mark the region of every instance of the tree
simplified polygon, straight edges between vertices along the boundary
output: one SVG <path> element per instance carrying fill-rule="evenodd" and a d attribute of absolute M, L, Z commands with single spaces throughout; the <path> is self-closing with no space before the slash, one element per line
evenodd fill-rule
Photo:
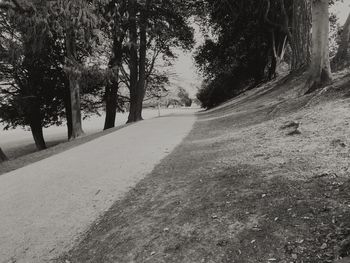
<path fill-rule="evenodd" d="M 64 68 L 68 80 L 71 117 L 71 134 L 69 134 L 70 139 L 74 139 L 83 135 L 81 109 L 81 100 L 80 96 L 81 92 L 80 85 L 80 81 L 82 70 L 84 70 L 84 66 L 81 60 L 81 53 L 87 53 L 99 39 L 100 31 L 97 29 L 100 24 L 100 19 L 96 10 L 100 1 L 74 0 L 57 0 L 50 3 L 48 10 L 49 14 L 49 18 L 50 30 L 59 35 L 63 39 L 65 46 L 65 59 Z"/>
<path fill-rule="evenodd" d="M 291 35 L 289 27 L 289 18 L 286 6 L 284 0 L 277 1 L 273 1 L 273 7 L 270 0 L 266 0 L 267 4 L 266 10 L 264 15 L 264 19 L 268 30 L 271 36 L 270 44 L 272 52 L 271 59 L 272 57 L 271 65 L 269 69 L 269 78 L 271 79 L 276 76 L 279 71 L 280 67 L 285 55 L 287 47 L 288 42 L 291 38 Z M 271 19 L 270 15 L 271 8 L 273 12 L 273 18 Z M 277 12 L 278 8 L 282 11 Z"/>
<path fill-rule="evenodd" d="M 341 32 L 339 47 L 336 55 L 332 61 L 332 69 L 335 70 L 341 70 L 349 66 L 350 66 L 350 13 L 342 29 L 342 34 Z"/>
<path fill-rule="evenodd" d="M 7 124 L 5 128 L 20 126 L 30 126 L 31 131 L 36 145 L 39 150 L 46 149 L 46 144 L 43 135 L 42 127 L 52 123 L 59 124 L 61 123 L 59 119 L 62 109 L 58 99 L 60 95 L 61 88 L 60 84 L 62 77 L 62 71 L 57 62 L 61 59 L 60 54 L 60 46 L 53 37 L 45 33 L 46 25 L 41 18 L 43 11 L 42 4 L 39 0 L 28 3 L 26 6 L 12 6 L 1 13 L 0 26 L 1 26 L 0 75 L 3 86 L 1 90 L 0 116 L 3 122 Z M 12 2 L 5 2 L 9 4 Z"/>
<path fill-rule="evenodd" d="M 272 22 L 268 16 L 269 10 L 271 5 L 270 0 L 267 0 L 267 7 L 265 15 L 265 22 L 269 25 L 272 36 L 272 45 L 277 66 L 278 70 L 278 65 L 283 58 L 288 44 L 290 45 L 291 53 L 291 59 L 290 64 L 292 72 L 308 66 L 310 62 L 311 52 L 311 22 L 312 18 L 311 9 L 311 4 L 310 0 L 296 0 L 292 1 L 278 0 L 274 1 L 275 6 L 273 10 L 274 12 L 275 18 Z M 271 69 L 273 72 L 273 67 Z"/>
<path fill-rule="evenodd" d="M 178 94 L 177 94 L 180 100 L 181 105 L 187 107 L 191 107 L 192 103 L 192 99 L 190 99 L 189 94 L 184 88 L 180 87 L 177 89 L 179 89 Z"/>
<path fill-rule="evenodd" d="M 311 63 L 309 69 L 309 78 L 306 85 L 307 89 L 307 93 L 312 92 L 330 82 L 332 78 L 330 66 L 329 53 L 329 0 L 313 0 L 312 7 L 312 48 Z"/>
<path fill-rule="evenodd" d="M 163 59 L 167 57 L 175 57 L 170 49 L 177 48 L 190 49 L 193 45 L 193 32 L 186 22 L 189 15 L 186 2 L 179 0 L 172 1 L 168 0 L 164 1 L 156 0 L 146 0 L 139 4 L 132 0 L 128 0 L 129 26 L 129 39 L 128 64 L 130 73 L 129 78 L 130 102 L 130 108 L 128 122 L 134 122 L 142 120 L 142 106 L 148 84 L 148 78 L 155 64 L 149 53 L 155 50 L 158 55 L 163 55 Z"/>
<path fill-rule="evenodd" d="M 141 100 L 142 91 L 137 89 L 141 87 L 138 84 L 138 77 L 139 73 L 138 64 L 138 51 L 137 42 L 138 44 L 137 23 L 136 19 L 137 13 L 137 4 L 136 0 L 128 0 L 129 25 L 129 42 L 130 40 L 129 47 L 130 45 L 129 52 L 129 60 L 130 82 L 129 86 L 130 94 L 130 103 L 129 112 L 128 123 L 134 122 L 142 120 L 142 116 L 138 116 L 139 108 L 140 106 L 138 102 Z"/>
<path fill-rule="evenodd" d="M 128 26 L 126 22 L 127 20 L 126 16 L 127 12 L 127 0 L 117 1 L 113 0 L 108 3 L 105 9 L 105 18 L 107 22 L 106 30 L 108 35 L 112 40 L 112 44 L 110 50 L 111 52 L 108 67 L 109 75 L 108 73 L 107 83 L 105 86 L 105 98 L 104 96 L 105 103 L 106 115 L 104 127 L 105 130 L 112 128 L 115 126 L 116 113 L 118 108 L 118 99 L 119 81 L 120 67 L 122 66 L 123 58 L 125 50 L 124 47 L 124 43 L 126 36 L 127 26 Z"/>
<path fill-rule="evenodd" d="M 135 122 L 142 120 L 142 108 L 143 100 L 145 95 L 146 81 L 146 68 L 147 46 L 147 31 L 148 29 L 150 5 L 152 4 L 152 0 L 145 0 L 144 5 L 140 5 L 139 35 L 139 42 L 138 55 L 137 52 L 137 22 L 136 20 L 137 6 L 134 0 L 130 0 L 129 3 L 130 7 L 129 11 L 130 17 L 130 40 L 131 44 L 130 53 L 130 105 L 128 123 Z"/>
<path fill-rule="evenodd" d="M 291 61 L 291 66 L 292 72 L 302 68 L 306 68 L 309 66 L 311 58 L 311 29 L 312 23 L 311 4 L 310 0 L 294 0 L 293 3 L 292 26 L 292 31 L 290 37 L 290 43 L 292 52 Z"/>
<path fill-rule="evenodd" d="M 195 57 L 196 64 L 205 77 L 206 85 L 203 86 L 198 96 L 205 108 L 213 107 L 224 101 L 229 99 L 241 92 L 243 87 L 253 87 L 262 82 L 269 79 L 274 76 L 279 62 L 282 58 L 287 46 L 285 28 L 280 24 L 284 24 L 285 19 L 283 15 L 279 10 L 281 10 L 280 1 L 255 1 L 251 0 L 227 1 L 205 0 L 206 11 L 201 16 L 201 21 L 206 29 L 208 24 L 212 26 L 212 33 L 215 37 L 212 39 L 208 38 L 197 50 Z"/>
<path fill-rule="evenodd" d="M 0 6 L 5 11 L 6 17 L 3 21 L 1 59 L 2 80 L 8 83 L 1 91 L 2 101 L 0 105 L 0 114 L 3 122 L 7 123 L 6 128 L 14 127 L 18 125 L 25 126 L 30 125 L 38 150 L 46 147 L 41 128 L 54 124 L 61 124 L 64 116 L 63 109 L 65 108 L 68 130 L 68 138 L 74 138 L 81 134 L 81 107 L 89 111 L 94 110 L 92 106 L 93 99 L 83 100 L 83 105 L 79 105 L 80 101 L 81 86 L 87 87 L 85 92 L 90 92 L 94 96 L 98 87 L 90 87 L 97 83 L 82 83 L 82 77 L 86 72 L 87 57 L 93 53 L 100 36 L 98 28 L 100 22 L 96 10 L 103 1 L 68 1 L 63 0 L 53 1 L 34 0 L 26 1 L 6 0 Z M 89 70 L 89 74 L 94 72 L 94 70 Z M 100 72 L 96 72 L 96 76 L 95 80 Z M 6 23 L 9 18 L 10 24 Z M 93 96 L 84 96 L 88 98 Z"/>

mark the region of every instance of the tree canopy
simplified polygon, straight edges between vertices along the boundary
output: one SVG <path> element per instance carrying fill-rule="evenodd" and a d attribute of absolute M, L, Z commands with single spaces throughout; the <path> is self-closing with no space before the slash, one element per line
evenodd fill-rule
<path fill-rule="evenodd" d="M 333 64 L 335 69 L 349 66 L 340 58 L 348 56 L 349 30 L 348 22 L 344 27 L 339 52 L 333 45 L 329 54 L 328 29 L 330 24 L 334 33 L 337 29 L 334 16 L 328 14 L 328 7 L 335 1 L 323 0 L 314 1 L 304 0 L 266 0 L 262 1 L 248 0 L 201 0 L 197 1 L 173 0 L 5 0 L 0 2 L 0 75 L 1 87 L 0 118 L 7 128 L 21 126 L 30 128 L 38 149 L 46 148 L 42 127 L 67 123 L 69 139 L 84 136 L 82 117 L 106 112 L 104 129 L 114 128 L 117 111 L 129 111 L 128 123 L 142 120 L 142 110 L 144 102 L 153 98 L 158 99 L 168 94 L 169 68 L 176 58 L 176 50 L 191 50 L 195 47 L 194 30 L 189 20 L 198 22 L 205 37 L 205 42 L 196 49 L 194 60 L 205 80 L 198 93 L 198 98 L 206 109 L 213 107 L 260 83 L 290 72 L 308 71 L 307 91 L 311 92 L 325 83 L 325 75 L 330 80 L 329 56 L 338 52 Z M 185 90 L 178 94 L 187 106 L 191 103 Z M 311 35 L 312 30 L 320 33 Z"/>

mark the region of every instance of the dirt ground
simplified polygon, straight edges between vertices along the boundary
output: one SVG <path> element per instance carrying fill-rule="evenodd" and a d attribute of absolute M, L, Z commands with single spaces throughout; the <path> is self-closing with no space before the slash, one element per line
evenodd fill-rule
<path fill-rule="evenodd" d="M 114 204 L 112 208 L 94 224 L 73 249 L 61 257 L 58 262 L 70 263 L 77 262 L 201 262 L 205 263 L 236 262 L 327 263 L 343 258 L 344 262 L 349 262 L 350 250 L 350 179 L 349 168 L 350 146 L 350 83 L 348 77 L 338 76 L 337 81 L 320 94 L 296 97 L 301 91 L 302 79 L 280 80 L 249 92 L 214 110 L 198 114 L 198 120 L 189 136 L 123 199 Z M 292 121 L 300 125 L 298 129 L 282 128 Z"/>

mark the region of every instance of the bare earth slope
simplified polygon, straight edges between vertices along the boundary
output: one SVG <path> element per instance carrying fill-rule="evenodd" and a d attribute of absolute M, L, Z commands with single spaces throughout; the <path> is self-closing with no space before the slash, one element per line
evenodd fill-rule
<path fill-rule="evenodd" d="M 111 209 L 91 227 L 82 240 L 68 253 L 61 257 L 60 262 L 189 262 L 240 262 L 279 262 L 283 263 L 298 262 L 329 262 L 350 256 L 350 177 L 349 170 L 350 148 L 350 115 L 349 78 L 339 76 L 336 83 L 321 93 L 297 98 L 303 84 L 302 79 L 279 80 L 249 92 L 213 110 L 199 114 L 197 122 L 188 137 L 123 199 L 115 203 Z M 288 135 L 292 131 L 280 128 L 291 120 L 300 124 L 299 131 Z"/>
<path fill-rule="evenodd" d="M 124 128 L 59 154 L 6 174 L 0 176 L 0 263 L 14 262 L 33 263 L 47 262 L 70 248 L 74 240 L 81 233 L 115 202 L 148 173 L 152 170 L 155 165 L 174 148 L 191 129 L 195 119 L 193 112 L 190 110 L 186 113 L 144 121 Z"/>

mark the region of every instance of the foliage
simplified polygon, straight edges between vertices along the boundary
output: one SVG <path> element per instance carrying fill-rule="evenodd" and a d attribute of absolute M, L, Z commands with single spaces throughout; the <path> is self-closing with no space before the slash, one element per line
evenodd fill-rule
<path fill-rule="evenodd" d="M 197 65 L 209 84 L 202 88 L 198 97 L 201 101 L 204 107 L 211 107 L 234 96 L 243 83 L 252 81 L 258 83 L 268 78 L 268 72 L 272 59 L 273 54 L 271 46 L 270 29 L 264 20 L 264 11 L 266 7 L 265 1 L 260 1 L 246 0 L 232 2 L 228 1 L 222 1 L 206 0 L 209 16 L 205 16 L 202 20 L 213 25 L 212 37 L 206 40 L 204 44 L 198 48 L 195 57 Z M 269 13 L 278 14 L 278 5 L 270 6 L 274 9 Z M 270 19 L 280 20 L 278 15 Z"/>
<path fill-rule="evenodd" d="M 189 94 L 184 88 L 180 87 L 179 86 L 179 90 L 178 95 L 181 105 L 188 107 L 190 107 L 192 104 L 192 100 L 189 96 Z"/>
<path fill-rule="evenodd" d="M 56 39 L 54 35 L 48 35 L 43 32 L 45 25 L 42 20 L 37 18 L 37 13 L 21 16 L 13 10 L 5 12 L 1 12 L 0 23 L 1 30 L 0 73 L 0 80 L 3 84 L 1 90 L 0 119 L 6 124 L 5 128 L 29 125 L 28 114 L 30 112 L 29 107 L 34 103 L 39 105 L 42 125 L 44 127 L 54 124 L 61 124 L 61 118 L 63 114 L 63 105 L 61 101 L 65 81 L 65 77 L 61 65 L 63 60 L 61 43 Z"/>
<path fill-rule="evenodd" d="M 9 84 L 2 87 L 1 94 L 0 117 L 6 128 L 29 125 L 27 118 L 28 108 L 33 102 L 40 105 L 40 109 L 43 127 L 61 124 L 66 114 L 64 104 L 67 88 L 67 70 L 80 70 L 83 97 L 82 106 L 86 116 L 98 112 L 102 105 L 98 98 L 104 84 L 105 74 L 94 66 L 87 65 L 86 61 L 96 54 L 97 44 L 102 39 L 102 32 L 95 29 L 101 21 L 97 15 L 97 6 L 104 1 L 96 1 L 94 6 L 91 1 L 76 1 L 62 0 L 52 1 L 33 0 L 26 2 L 20 2 L 22 10 L 11 8 L 1 12 L 0 25 L 1 29 L 0 70 L 1 82 Z M 67 53 L 65 39 L 69 25 L 75 30 L 77 49 L 76 61 L 72 64 L 74 68 L 67 67 Z"/>
<path fill-rule="evenodd" d="M 231 74 L 227 74 L 222 73 L 218 77 L 211 81 L 207 83 L 203 83 L 197 94 L 197 98 L 200 102 L 203 108 L 208 109 L 215 107 L 239 94 L 244 86 L 250 84 L 248 83 L 238 85 L 235 77 Z"/>
<path fill-rule="evenodd" d="M 340 39 L 341 31 L 342 33 L 341 27 L 338 21 L 338 17 L 334 14 L 331 14 L 330 17 L 330 33 L 329 37 L 330 43 L 329 42 L 330 47 L 329 48 L 330 53 L 330 57 L 332 57 L 336 55 L 338 48 Z"/>

